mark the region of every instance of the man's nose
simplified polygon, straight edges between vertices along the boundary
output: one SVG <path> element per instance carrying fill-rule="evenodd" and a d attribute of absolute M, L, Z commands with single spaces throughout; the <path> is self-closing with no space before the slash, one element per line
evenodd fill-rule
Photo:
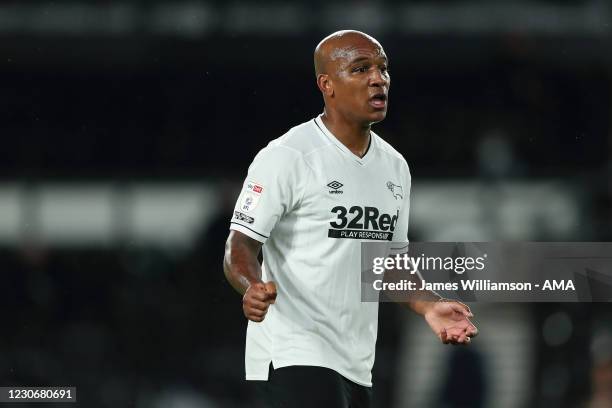
<path fill-rule="evenodd" d="M 371 74 L 370 77 L 370 85 L 373 86 L 383 86 L 388 84 L 388 76 L 379 69 L 374 69 Z"/>

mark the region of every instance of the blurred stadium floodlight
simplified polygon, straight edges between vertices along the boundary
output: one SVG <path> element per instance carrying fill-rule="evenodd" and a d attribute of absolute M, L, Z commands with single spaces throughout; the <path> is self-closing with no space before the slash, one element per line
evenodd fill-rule
<path fill-rule="evenodd" d="M 149 246 L 176 249 L 189 248 L 205 223 L 218 207 L 215 191 L 211 186 L 176 182 L 165 184 L 136 183 L 128 186 L 115 183 L 90 183 L 68 184 L 48 183 L 30 187 L 17 183 L 0 184 L 0 244 L 9 247 L 19 246 L 25 242 L 48 247 L 65 247 L 69 248 L 90 247 L 111 248 L 118 245 Z"/>
<path fill-rule="evenodd" d="M 462 33 L 471 34 L 520 33 L 560 35 L 604 36 L 611 32 L 612 8 L 608 1 L 594 1 L 577 2 L 573 5 L 521 1 L 487 2 L 420 2 L 416 4 L 366 2 L 309 6 L 306 2 L 294 3 L 255 3 L 241 2 L 225 4 L 214 2 L 164 2 L 146 3 L 114 2 L 104 5 L 63 2 L 0 5 L 0 34 L 80 35 L 121 36 L 133 34 L 165 35 L 189 38 L 203 37 L 212 33 L 227 34 L 261 34 L 284 35 L 308 32 L 314 30 L 331 31 L 341 27 L 361 28 L 379 34 L 390 32 L 411 34 Z"/>
<path fill-rule="evenodd" d="M 25 242 L 30 242 L 48 247 L 113 247 L 118 245 L 151 246 L 172 249 L 190 249 L 198 235 L 216 213 L 226 209 L 220 208 L 222 192 L 215 183 L 188 183 L 178 182 L 156 183 L 47 183 L 30 186 L 14 183 L 0 184 L 0 244 L 9 247 L 19 246 Z M 483 241 L 500 239 L 523 240 L 538 239 L 544 232 L 559 239 L 571 237 L 578 223 L 578 203 L 570 185 L 546 180 L 527 182 L 508 182 L 492 185 L 475 181 L 417 181 L 413 186 L 413 200 L 411 212 L 411 226 L 423 240 L 438 241 L 472 240 Z M 495 211 L 486 208 L 492 205 Z"/>

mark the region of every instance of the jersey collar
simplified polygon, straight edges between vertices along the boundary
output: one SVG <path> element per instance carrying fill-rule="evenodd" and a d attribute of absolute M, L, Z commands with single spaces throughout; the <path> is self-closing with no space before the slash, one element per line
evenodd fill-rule
<path fill-rule="evenodd" d="M 364 156 L 360 158 L 356 155 L 346 146 L 326 127 L 321 118 L 323 114 L 321 114 L 314 119 L 314 121 L 316 126 L 324 136 L 328 139 L 338 148 L 352 160 L 360 165 L 364 165 L 370 160 L 373 155 L 373 152 L 376 145 L 376 136 L 374 132 L 370 131 L 370 143 L 366 152 Z"/>

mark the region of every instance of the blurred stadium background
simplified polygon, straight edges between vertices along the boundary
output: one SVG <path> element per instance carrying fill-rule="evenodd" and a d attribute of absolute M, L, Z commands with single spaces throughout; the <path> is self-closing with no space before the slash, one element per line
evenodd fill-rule
<path fill-rule="evenodd" d="M 389 118 L 374 128 L 408 158 L 413 176 L 411 240 L 450 241 L 460 240 L 605 241 L 612 237 L 612 2 L 607 0 L 433 1 L 280 2 L 276 1 L 1 1 L 0 5 L 0 313 L 0 385 L 77 385 L 80 406 L 154 408 L 253 407 L 251 390 L 243 380 L 244 327 L 239 298 L 224 280 L 221 261 L 232 206 L 250 160 L 269 140 L 322 111 L 322 101 L 313 79 L 312 50 L 321 37 L 340 28 L 357 28 L 377 36 L 389 54 L 392 79 Z M 608 304 L 473 304 L 481 334 L 470 348 L 442 347 L 419 319 L 395 305 L 382 304 L 374 382 L 377 407 L 612 407 L 612 310 Z"/>

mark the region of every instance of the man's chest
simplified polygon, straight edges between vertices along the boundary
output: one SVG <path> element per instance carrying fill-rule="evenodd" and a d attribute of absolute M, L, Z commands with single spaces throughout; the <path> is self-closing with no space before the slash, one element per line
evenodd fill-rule
<path fill-rule="evenodd" d="M 307 217 L 309 224 L 327 230 L 327 238 L 348 239 L 361 239 L 392 240 L 394 232 L 405 197 L 409 190 L 404 184 L 401 172 L 389 165 L 382 164 L 364 167 L 328 165 L 313 174 L 306 188 L 304 197 L 299 211 L 302 217 Z"/>

